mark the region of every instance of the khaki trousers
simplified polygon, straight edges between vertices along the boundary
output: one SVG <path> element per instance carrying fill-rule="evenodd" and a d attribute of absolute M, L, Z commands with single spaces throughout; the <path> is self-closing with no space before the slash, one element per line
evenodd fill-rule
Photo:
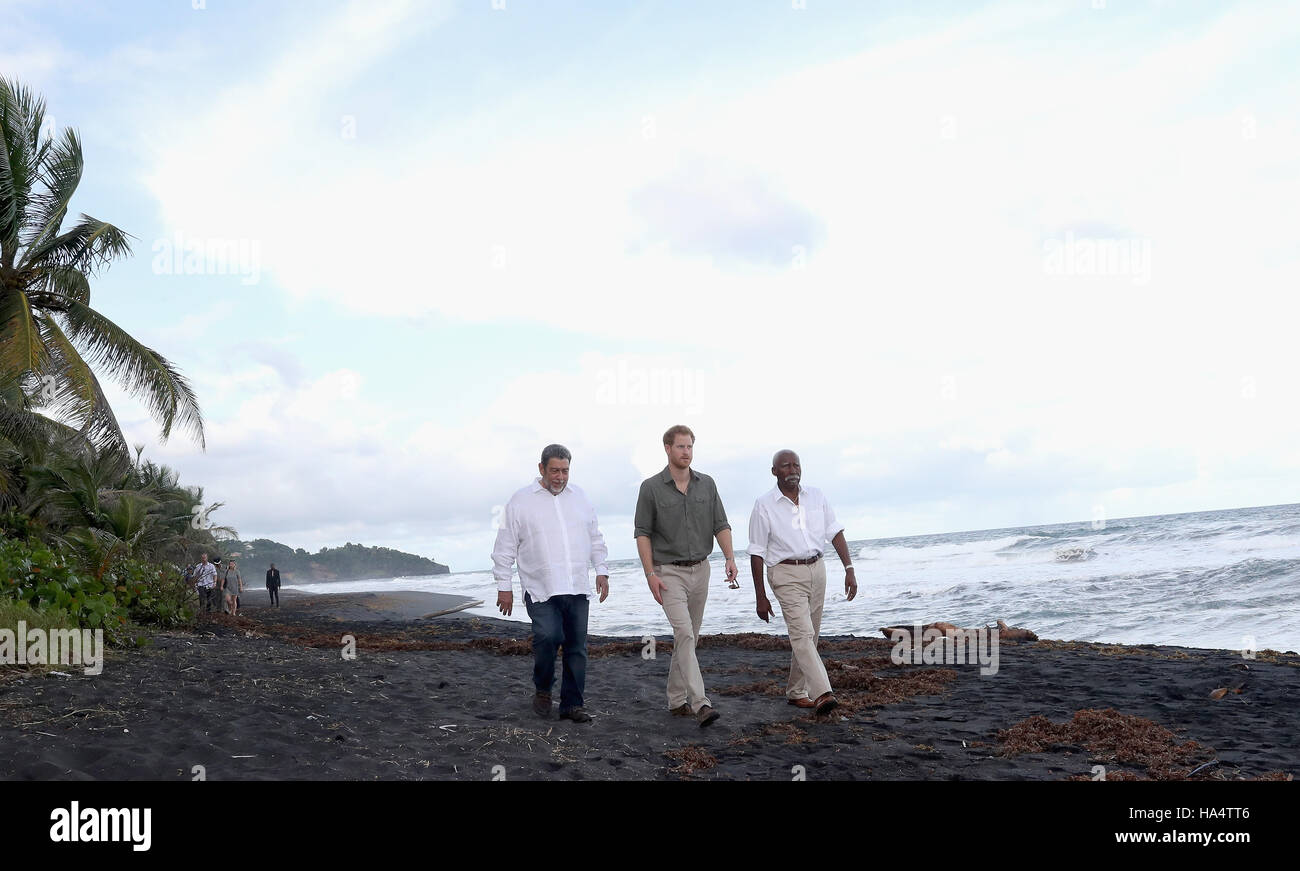
<path fill-rule="evenodd" d="M 792 659 L 786 694 L 788 699 L 809 698 L 815 699 L 831 690 L 828 676 L 817 649 L 825 595 L 826 579 L 824 559 L 810 565 L 798 565 L 776 564 L 769 567 L 768 574 L 769 583 L 781 607 L 792 649 Z"/>
<path fill-rule="evenodd" d="M 667 688 L 667 696 L 670 710 L 687 703 L 693 712 L 698 712 L 701 707 L 711 704 L 705 693 L 703 681 L 695 650 L 707 599 L 710 568 L 708 561 L 704 560 L 694 566 L 685 567 L 668 564 L 655 564 L 655 570 L 664 585 L 662 607 L 673 629 L 674 639 Z"/>

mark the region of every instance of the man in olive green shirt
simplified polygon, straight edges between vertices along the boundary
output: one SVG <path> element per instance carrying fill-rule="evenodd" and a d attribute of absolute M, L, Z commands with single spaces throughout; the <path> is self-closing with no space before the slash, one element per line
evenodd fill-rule
<path fill-rule="evenodd" d="M 719 718 L 706 695 L 695 650 L 707 598 L 710 569 L 708 560 L 715 536 L 725 557 L 727 582 L 733 587 L 738 586 L 730 527 L 713 478 L 690 469 L 695 438 L 691 429 L 680 425 L 670 428 L 662 437 L 669 463 L 662 472 L 642 482 L 634 518 L 637 547 L 651 593 L 664 610 L 675 635 L 667 689 L 669 706 L 674 715 L 695 715 L 703 728 Z"/>

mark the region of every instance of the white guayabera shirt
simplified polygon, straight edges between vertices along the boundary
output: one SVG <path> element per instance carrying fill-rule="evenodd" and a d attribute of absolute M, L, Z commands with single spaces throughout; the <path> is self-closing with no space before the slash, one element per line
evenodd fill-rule
<path fill-rule="evenodd" d="M 845 528 L 838 522 L 832 509 L 820 489 L 800 485 L 798 506 L 783 494 L 777 486 L 757 499 L 750 517 L 748 554 L 763 557 L 766 566 L 771 566 L 786 559 L 809 559 L 824 552 L 826 543 Z"/>
<path fill-rule="evenodd" d="M 580 489 L 570 483 L 557 497 L 544 487 L 540 478 L 514 493 L 504 509 L 492 556 L 498 591 L 513 591 L 512 570 L 517 563 L 521 585 L 533 602 L 542 602 L 556 595 L 591 595 L 592 586 L 587 567 L 594 566 L 596 575 L 608 575 L 607 548 L 599 528 L 595 510 Z"/>

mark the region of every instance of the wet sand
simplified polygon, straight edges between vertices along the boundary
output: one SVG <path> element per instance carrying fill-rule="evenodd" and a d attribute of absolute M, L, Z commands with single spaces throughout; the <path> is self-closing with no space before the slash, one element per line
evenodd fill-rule
<path fill-rule="evenodd" d="M 289 779 L 576 779 L 935 780 L 1095 779 L 1102 765 L 1107 779 L 1282 779 L 1300 771 L 1300 739 L 1292 726 L 1300 701 L 1300 656 L 1263 652 L 1250 661 L 1231 651 L 1047 641 L 1002 644 L 998 674 L 982 676 L 977 665 L 895 665 L 883 638 L 825 637 L 820 647 L 842 706 L 820 718 L 788 705 L 783 694 L 790 653 L 784 637 L 759 635 L 705 636 L 698 649 L 708 692 L 722 719 L 707 729 L 668 713 L 665 692 L 672 637 L 660 636 L 652 659 L 639 639 L 591 637 L 587 685 L 588 725 L 534 716 L 528 625 L 443 612 L 468 600 L 422 593 L 316 595 L 283 591 L 281 609 L 267 608 L 264 588 L 245 594 L 243 616 L 206 616 L 194 632 L 154 632 L 147 648 L 111 652 L 100 676 L 8 673 L 0 684 L 0 777 L 7 779 L 191 780 L 200 772 L 210 780 Z M 345 658 L 344 635 L 355 638 L 355 658 Z"/>

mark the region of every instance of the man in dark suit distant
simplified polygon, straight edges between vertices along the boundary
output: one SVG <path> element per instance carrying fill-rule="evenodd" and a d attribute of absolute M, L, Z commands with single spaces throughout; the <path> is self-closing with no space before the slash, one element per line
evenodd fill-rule
<path fill-rule="evenodd" d="M 280 587 L 280 573 L 273 562 L 266 573 L 266 587 L 270 596 L 272 606 L 279 607 L 278 591 Z"/>

